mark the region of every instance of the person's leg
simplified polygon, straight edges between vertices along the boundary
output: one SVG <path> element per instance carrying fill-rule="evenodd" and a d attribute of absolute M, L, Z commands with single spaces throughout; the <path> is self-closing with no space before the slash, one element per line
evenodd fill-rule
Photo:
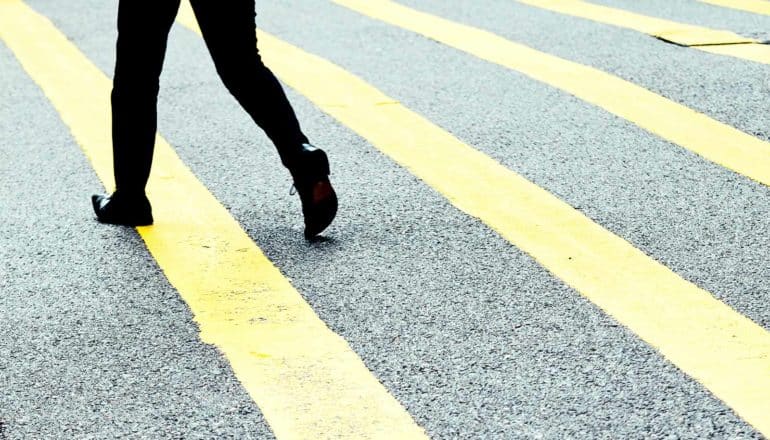
<path fill-rule="evenodd" d="M 191 3 L 205 41 L 220 77 L 227 88 L 245 110 L 274 143 L 285 166 L 291 168 L 293 159 L 299 154 L 301 145 L 307 143 L 308 139 L 302 132 L 294 112 L 280 84 L 273 74 L 263 63 L 257 48 L 255 20 L 255 0 L 231 0 L 220 2 L 205 0 L 192 0 Z"/>
<path fill-rule="evenodd" d="M 277 148 L 283 164 L 289 169 L 300 197 L 305 221 L 305 236 L 310 239 L 326 228 L 335 217 L 337 209 L 337 198 L 329 179 L 329 163 L 325 152 L 308 144 L 308 140 L 301 130 L 294 112 L 280 84 L 273 74 L 263 63 L 257 49 L 254 0 L 231 0 L 220 2 L 205 0 L 190 0 L 205 41 L 213 59 L 219 75 L 230 92 L 253 119 L 265 132 Z"/>
<path fill-rule="evenodd" d="M 150 174 L 157 124 L 157 99 L 159 88 L 159 79 L 165 54 L 168 34 L 178 9 L 180 0 L 155 0 L 151 2 L 132 0 L 120 0 L 118 10 L 118 37 L 116 47 L 116 62 L 111 99 L 112 105 L 112 126 L 113 160 L 116 190 L 111 196 L 96 195 L 91 198 L 94 210 L 100 222 L 135 226 L 153 223 L 150 204 L 145 195 L 145 187 Z"/>
<path fill-rule="evenodd" d="M 111 99 L 112 103 L 112 132 L 114 169 L 117 192 L 129 195 L 143 195 L 150 172 L 157 126 L 157 99 L 159 88 L 159 79 L 165 54 L 168 34 L 177 12 L 180 0 L 156 0 L 150 1 L 120 0 L 118 14 L 118 36 L 116 48 L 116 62 Z"/>

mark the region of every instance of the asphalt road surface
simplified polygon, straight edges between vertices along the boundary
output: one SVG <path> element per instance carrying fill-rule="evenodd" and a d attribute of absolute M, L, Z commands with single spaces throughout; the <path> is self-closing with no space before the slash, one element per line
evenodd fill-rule
<path fill-rule="evenodd" d="M 513 0 L 258 0 L 259 49 L 286 89 L 306 134 L 330 155 L 340 215 L 318 242 L 305 242 L 297 197 L 272 145 L 220 83 L 203 42 L 183 9 L 170 34 L 158 105 L 161 142 L 150 189 L 157 225 L 136 229 L 98 224 L 91 210 L 89 196 L 109 188 L 109 82 L 114 64 L 117 0 L 0 0 L 0 439 L 130 438 L 561 439 L 689 438 L 752 439 L 770 435 L 770 54 L 770 1 L 729 2 L 752 12 L 693 0 L 592 0 L 600 9 L 577 1 Z M 654 35 L 671 32 L 696 38 L 692 45 L 667 43 Z"/>

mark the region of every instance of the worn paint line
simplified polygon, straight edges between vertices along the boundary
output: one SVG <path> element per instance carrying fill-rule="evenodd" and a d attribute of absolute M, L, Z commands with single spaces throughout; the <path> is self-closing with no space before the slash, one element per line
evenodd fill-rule
<path fill-rule="evenodd" d="M 718 30 L 648 16 L 620 9 L 579 0 L 515 0 L 520 3 L 551 11 L 637 31 L 651 36 L 660 37 L 677 44 L 685 46 L 720 44 L 757 43 L 757 41 L 749 38 L 743 37 L 730 31 Z"/>
<path fill-rule="evenodd" d="M 670 41 L 683 46 L 720 44 L 757 43 L 754 39 L 744 37 L 729 31 L 712 29 L 644 15 L 625 10 L 578 0 L 515 0 L 520 3 L 555 12 L 632 30 L 658 37 L 663 36 Z"/>
<path fill-rule="evenodd" d="M 511 41 L 484 30 L 461 24 L 411 9 L 388 0 L 332 0 L 336 3 L 366 15 L 425 36 L 480 58 L 517 71 L 534 79 L 562 90 L 629 121 L 664 139 L 700 155 L 709 160 L 766 185 L 770 185 L 770 144 L 630 82 L 592 67 L 562 59 Z"/>
<path fill-rule="evenodd" d="M 442 194 L 458 208 L 484 222 L 509 241 L 534 257 L 538 262 L 636 333 L 670 360 L 735 409 L 737 413 L 764 433 L 770 433 L 770 355 L 770 333 L 693 284 L 685 280 L 554 196 L 459 140 L 340 67 L 262 32 L 259 36 L 260 48 L 271 68 L 286 83 Z M 390 12 L 393 3 L 374 0 L 353 2 L 372 15 L 386 14 L 398 24 L 409 11 Z M 490 42 L 479 34 L 465 35 L 454 27 L 448 27 L 440 37 L 457 32 L 457 38 L 470 40 L 477 44 Z M 424 16 L 407 18 L 415 28 L 422 23 Z M 183 23 L 190 25 L 189 18 L 179 16 Z M 532 63 L 541 64 L 544 60 L 536 58 Z M 493 45 L 489 51 L 502 49 Z"/>
<path fill-rule="evenodd" d="M 170 281 L 189 305 L 200 328 L 202 340 L 218 347 L 230 362 L 237 377 L 259 406 L 278 439 L 332 438 L 337 439 L 409 439 L 426 438 L 424 432 L 370 372 L 344 340 L 330 330 L 220 204 L 181 161 L 167 142 L 158 136 L 153 178 L 148 193 L 154 204 L 155 226 L 137 228 L 148 248 Z M 24 68 L 43 90 L 71 131 L 107 188 L 112 187 L 109 108 L 110 81 L 62 34 L 45 18 L 17 0 L 0 0 L 0 37 L 14 53 Z"/>
<path fill-rule="evenodd" d="M 765 15 L 770 15 L 770 2 L 763 0 L 698 0 L 704 3 L 753 13 Z"/>
<path fill-rule="evenodd" d="M 743 37 L 730 31 L 718 30 L 647 16 L 620 9 L 595 4 L 580 0 L 515 0 L 520 3 L 559 13 L 586 19 L 623 28 L 634 30 L 678 45 L 685 46 L 711 53 L 730 56 L 750 61 L 766 64 L 770 64 L 770 47 L 754 39 Z"/>

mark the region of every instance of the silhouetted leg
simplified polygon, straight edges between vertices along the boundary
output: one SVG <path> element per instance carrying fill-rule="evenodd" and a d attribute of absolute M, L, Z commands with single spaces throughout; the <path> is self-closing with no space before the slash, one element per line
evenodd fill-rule
<path fill-rule="evenodd" d="M 117 192 L 129 196 L 143 194 L 150 172 L 157 126 L 157 99 L 159 88 L 159 79 L 165 54 L 168 34 L 181 0 L 154 0 L 150 1 L 120 0 L 118 14 L 118 35 L 116 51 L 116 62 L 111 99 L 112 103 L 112 130 L 114 169 Z"/>
<path fill-rule="evenodd" d="M 255 0 L 231 0 L 223 1 L 201 0 L 192 0 L 191 2 L 205 41 L 213 59 L 218 73 L 227 88 L 252 118 L 265 132 L 275 145 L 284 164 L 289 168 L 301 150 L 301 145 L 308 142 L 300 127 L 293 110 L 279 82 L 268 68 L 263 64 L 256 45 L 255 8 Z"/>

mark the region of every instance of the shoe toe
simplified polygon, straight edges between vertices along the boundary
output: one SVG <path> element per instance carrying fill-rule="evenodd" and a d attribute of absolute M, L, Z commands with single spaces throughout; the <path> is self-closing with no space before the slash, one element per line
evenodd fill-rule
<path fill-rule="evenodd" d="M 107 196 L 101 195 L 92 195 L 91 199 L 93 208 L 95 213 L 98 215 L 99 213 L 104 207 L 109 199 Z"/>

